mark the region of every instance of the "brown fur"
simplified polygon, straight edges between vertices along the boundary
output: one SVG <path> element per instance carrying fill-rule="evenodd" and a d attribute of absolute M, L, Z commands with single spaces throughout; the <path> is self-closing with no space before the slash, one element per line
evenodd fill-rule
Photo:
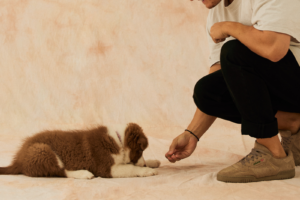
<path fill-rule="evenodd" d="M 58 130 L 52 131 L 45 131 L 37 134 L 26 139 L 14 159 L 12 165 L 8 167 L 0 168 L 0 174 L 24 174 L 33 177 L 66 177 L 65 170 L 87 170 L 94 174 L 95 177 L 111 178 L 111 167 L 115 164 L 111 154 L 119 154 L 120 148 L 112 137 L 107 134 L 107 128 L 104 126 L 100 126 L 94 129 L 83 131 L 62 131 Z M 131 122 L 126 128 L 125 133 L 125 148 L 131 148 L 130 159 L 131 163 L 136 163 L 141 156 L 143 151 L 148 145 L 148 141 L 141 127 Z M 56 155 L 60 158 L 64 165 L 64 169 L 59 167 Z"/>
<path fill-rule="evenodd" d="M 126 130 L 125 131 L 125 147 L 127 147 L 131 149 L 130 154 L 130 160 L 134 163 L 136 163 L 140 157 L 141 157 L 143 152 L 148 146 L 148 140 L 143 132 L 142 128 L 139 126 L 133 123 L 129 123 L 129 124 Z"/>

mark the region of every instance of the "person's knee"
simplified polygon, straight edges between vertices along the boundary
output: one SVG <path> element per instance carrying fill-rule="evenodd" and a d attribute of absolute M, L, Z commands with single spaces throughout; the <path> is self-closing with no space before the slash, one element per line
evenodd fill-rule
<path fill-rule="evenodd" d="M 221 49 L 221 55 L 223 51 L 223 53 L 230 53 L 235 52 L 236 54 L 238 50 L 238 52 L 247 46 L 244 45 L 244 44 L 239 41 L 240 40 L 234 39 L 236 40 L 231 40 L 227 42 L 223 45 Z"/>
<path fill-rule="evenodd" d="M 209 103 L 209 98 L 208 100 L 209 93 L 211 90 L 211 85 L 212 77 L 209 75 L 200 79 L 196 84 L 194 88 L 194 93 L 193 97 L 197 107 L 201 110 L 203 111 L 203 109 L 207 108 L 207 103 Z"/>
<path fill-rule="evenodd" d="M 194 91 L 194 95 L 201 96 L 207 92 L 210 82 L 210 78 L 209 76 L 205 76 L 203 77 L 195 84 Z"/>
<path fill-rule="evenodd" d="M 245 65 L 239 65 L 242 63 L 247 62 L 248 59 L 251 59 L 251 51 L 243 44 L 238 40 L 232 40 L 227 42 L 222 46 L 221 50 L 220 59 L 222 64 L 221 67 L 223 74 L 224 78 L 228 77 L 228 76 L 232 77 L 233 75 L 232 71 L 236 71 L 236 67 L 238 66 L 242 68 Z"/>
<path fill-rule="evenodd" d="M 243 55 L 247 47 L 242 43 L 238 40 L 231 40 L 227 42 L 222 46 L 220 56 L 221 63 L 226 63 L 226 60 L 230 60 L 234 59 L 238 56 L 239 56 Z M 226 65 L 221 65 L 221 68 L 226 67 Z"/>

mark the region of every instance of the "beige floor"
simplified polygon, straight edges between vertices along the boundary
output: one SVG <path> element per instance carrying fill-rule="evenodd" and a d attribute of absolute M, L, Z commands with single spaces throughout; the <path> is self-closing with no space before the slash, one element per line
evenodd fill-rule
<path fill-rule="evenodd" d="M 238 145 L 234 144 L 238 139 L 233 135 L 229 137 L 234 139 L 224 139 L 225 146 L 220 143 L 221 146 L 212 145 L 210 141 L 217 138 L 216 134 L 213 134 L 203 139 L 191 157 L 175 164 L 169 163 L 163 156 L 168 148 L 170 140 L 156 138 L 149 136 L 150 145 L 145 154 L 145 158 L 152 159 L 158 159 L 163 162 L 161 166 L 158 170 L 159 174 L 157 176 L 142 178 L 123 178 L 111 179 L 97 178 L 90 180 L 81 180 L 69 178 L 31 178 L 23 175 L 11 176 L 0 176 L 0 187 L 1 199 L 52 199 L 136 199 L 138 200 L 143 199 L 152 200 L 161 199 L 203 199 L 207 200 L 216 199 L 241 199 L 245 200 L 260 199 L 269 200 L 280 199 L 288 199 L 297 200 L 300 194 L 300 167 L 296 167 L 296 178 L 285 180 L 254 183 L 234 184 L 236 183 L 224 183 L 216 180 L 216 174 L 223 168 L 229 166 L 243 157 L 236 149 L 243 149 L 242 142 Z M 6 140 L 0 142 L 1 148 L 0 166 L 4 166 L 9 164 L 16 147 L 20 144 L 20 140 Z M 245 137 L 246 142 L 249 144 L 253 141 L 251 138 Z M 228 148 L 235 145 L 235 148 Z"/>
<path fill-rule="evenodd" d="M 160 159 L 162 163 L 157 176 L 146 178 L 76 180 L 59 178 L 31 178 L 24 176 L 0 176 L 0 199 L 58 199 L 211 199 L 298 199 L 300 195 L 300 170 L 297 166 L 295 178 L 287 180 L 241 184 L 228 184 L 216 181 L 216 173 L 223 168 L 236 162 L 251 151 L 255 139 L 240 134 L 241 126 L 218 119 L 203 137 L 193 155 L 189 158 L 175 164 L 168 163 L 164 156 L 172 140 L 186 128 L 193 116 L 196 108 L 192 98 L 195 83 L 209 72 L 208 59 L 209 53 L 205 25 L 208 11 L 199 1 L 179 0 L 158 0 L 154 1 L 144 0 L 119 0 L 113 1 L 91 0 L 26 0 L 0 0 L 0 166 L 8 165 L 23 138 L 45 129 L 82 129 L 101 124 L 122 124 L 134 121 L 142 126 L 149 138 L 150 144 L 144 155 L 149 159 Z"/>

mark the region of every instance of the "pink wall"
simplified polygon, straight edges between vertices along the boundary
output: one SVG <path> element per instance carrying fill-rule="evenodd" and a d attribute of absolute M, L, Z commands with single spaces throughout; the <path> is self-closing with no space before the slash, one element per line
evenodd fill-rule
<path fill-rule="evenodd" d="M 192 98 L 194 86 L 199 79 L 207 74 L 209 69 L 208 62 L 209 52 L 205 26 L 209 10 L 199 1 L 179 0 L 125 0 L 106 1 L 102 0 L 0 0 L 0 78 L 1 82 L 0 115 L 1 138 L 18 139 L 45 129 L 76 129 L 87 128 L 102 124 L 122 124 L 130 122 L 135 122 L 141 125 L 147 134 L 156 137 L 170 140 L 184 131 L 193 117 L 196 107 Z M 227 132 L 234 131 L 235 136 L 240 139 L 240 126 L 223 120 L 217 120 L 207 135 L 213 135 L 225 137 L 222 133 L 227 127 Z M 218 140 L 218 147 L 227 146 L 223 142 Z M 212 136 L 211 141 L 215 143 L 216 139 Z"/>
<path fill-rule="evenodd" d="M 158 0 L 154 1 L 144 0 L 118 0 L 114 1 L 94 0 L 1 0 L 0 5 L 0 78 L 1 82 L 0 87 L 1 94 L 0 103 L 0 123 L 2 135 L 17 136 L 31 134 L 42 129 L 60 128 L 64 129 L 83 128 L 99 124 L 137 122 L 146 129 L 151 127 L 163 131 L 176 128 L 182 129 L 187 126 L 196 108 L 192 98 L 194 83 L 208 72 L 208 47 L 205 30 L 206 18 L 209 11 L 199 1 L 179 0 Z"/>

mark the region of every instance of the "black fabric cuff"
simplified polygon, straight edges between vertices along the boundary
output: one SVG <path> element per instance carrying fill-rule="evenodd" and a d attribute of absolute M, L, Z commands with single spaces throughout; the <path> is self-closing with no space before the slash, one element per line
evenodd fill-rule
<path fill-rule="evenodd" d="M 259 124 L 250 122 L 243 119 L 242 120 L 242 125 L 241 127 L 242 135 L 248 135 L 255 138 L 270 138 L 277 135 L 278 133 L 278 127 L 277 118 L 275 118 L 273 122 L 265 124 Z"/>

